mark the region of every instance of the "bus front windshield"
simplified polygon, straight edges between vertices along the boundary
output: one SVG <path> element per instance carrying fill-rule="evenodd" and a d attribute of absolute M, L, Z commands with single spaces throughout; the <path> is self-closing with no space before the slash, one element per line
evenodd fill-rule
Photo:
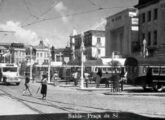
<path fill-rule="evenodd" d="M 17 68 L 15 67 L 4 67 L 3 70 L 3 72 L 17 72 Z"/>

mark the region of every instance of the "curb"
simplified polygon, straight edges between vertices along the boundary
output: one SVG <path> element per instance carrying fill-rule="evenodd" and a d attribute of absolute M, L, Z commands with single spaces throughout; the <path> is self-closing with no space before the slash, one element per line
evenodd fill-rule
<path fill-rule="evenodd" d="M 108 93 L 102 93 L 105 95 L 126 95 L 139 96 L 157 96 L 162 97 L 160 96 L 164 97 L 165 95 L 165 93 L 131 93 L 125 92 L 119 93 L 121 92 L 115 93 L 110 92 Z"/>

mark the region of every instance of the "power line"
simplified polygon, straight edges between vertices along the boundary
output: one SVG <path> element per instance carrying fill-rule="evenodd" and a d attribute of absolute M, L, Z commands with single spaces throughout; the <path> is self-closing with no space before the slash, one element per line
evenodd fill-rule
<path fill-rule="evenodd" d="M 72 14 L 64 15 L 67 17 L 76 16 L 90 13 L 102 10 L 105 10 L 112 9 L 126 7 L 124 6 L 119 6 L 117 7 L 107 8 L 103 8 L 101 7 L 96 9 L 85 11 L 80 12 Z M 45 18 L 41 19 L 33 21 L 33 22 L 23 25 L 21 26 L 24 27 L 30 26 L 41 22 L 52 20 L 59 19 L 63 17 L 61 16 L 55 16 L 57 17 Z"/>
<path fill-rule="evenodd" d="M 56 1 L 54 1 L 53 5 L 49 6 L 51 7 L 49 8 L 44 12 L 40 14 L 40 18 L 41 17 L 45 15 L 51 11 L 58 2 Z"/>
<path fill-rule="evenodd" d="M 29 6 L 28 5 L 26 1 L 27 0 L 23 0 L 25 6 L 29 13 L 29 15 L 37 19 L 38 19 L 40 18 L 35 15 L 33 14 L 32 13 Z"/>
<path fill-rule="evenodd" d="M 93 6 L 97 6 L 92 0 L 88 0 Z"/>
<path fill-rule="evenodd" d="M 33 21 L 32 24 L 36 22 L 37 21 L 39 21 L 45 18 L 42 18 L 42 17 L 51 11 L 58 2 L 56 1 L 52 1 L 55 3 L 51 4 L 51 6 L 50 7 L 39 15 L 37 16 L 33 14 L 32 13 L 29 6 L 28 5 L 26 1 L 27 0 L 24 0 L 24 2 L 25 6 L 28 11 L 30 15 L 31 16 L 37 19 L 38 20 Z M 27 25 L 28 25 L 28 24 L 27 23 Z"/>

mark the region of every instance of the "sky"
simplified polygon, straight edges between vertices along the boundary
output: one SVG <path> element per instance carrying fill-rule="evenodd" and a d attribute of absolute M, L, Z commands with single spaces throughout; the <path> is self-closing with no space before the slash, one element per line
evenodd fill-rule
<path fill-rule="evenodd" d="M 132 7 L 138 3 L 138 0 L 0 0 L 0 42 L 7 43 L 15 42 L 18 43 L 22 43 L 32 45 L 38 45 L 40 40 L 43 40 L 46 45 L 55 46 L 55 48 L 62 48 L 66 47 L 69 43 L 69 36 L 73 34 L 73 30 L 80 34 L 86 31 L 91 30 L 105 30 L 106 18 L 123 10 Z"/>

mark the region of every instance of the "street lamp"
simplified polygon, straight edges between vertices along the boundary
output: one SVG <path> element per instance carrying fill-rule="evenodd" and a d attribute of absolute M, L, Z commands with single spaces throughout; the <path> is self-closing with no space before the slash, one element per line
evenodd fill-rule
<path fill-rule="evenodd" d="M 30 80 L 32 80 L 32 47 L 30 47 Z"/>
<path fill-rule="evenodd" d="M 50 80 L 50 75 L 51 63 L 51 54 L 50 45 L 48 45 L 48 83 L 52 82 Z"/>
<path fill-rule="evenodd" d="M 81 39 L 81 46 L 80 50 L 81 54 L 81 76 L 80 80 L 81 80 L 80 88 L 82 88 L 83 90 L 84 86 L 84 80 L 83 73 L 84 75 L 83 71 L 84 73 L 83 69 L 84 65 L 83 64 L 84 54 L 83 54 L 85 47 L 84 49 L 84 44 L 83 40 L 84 36 L 82 32 Z"/>

